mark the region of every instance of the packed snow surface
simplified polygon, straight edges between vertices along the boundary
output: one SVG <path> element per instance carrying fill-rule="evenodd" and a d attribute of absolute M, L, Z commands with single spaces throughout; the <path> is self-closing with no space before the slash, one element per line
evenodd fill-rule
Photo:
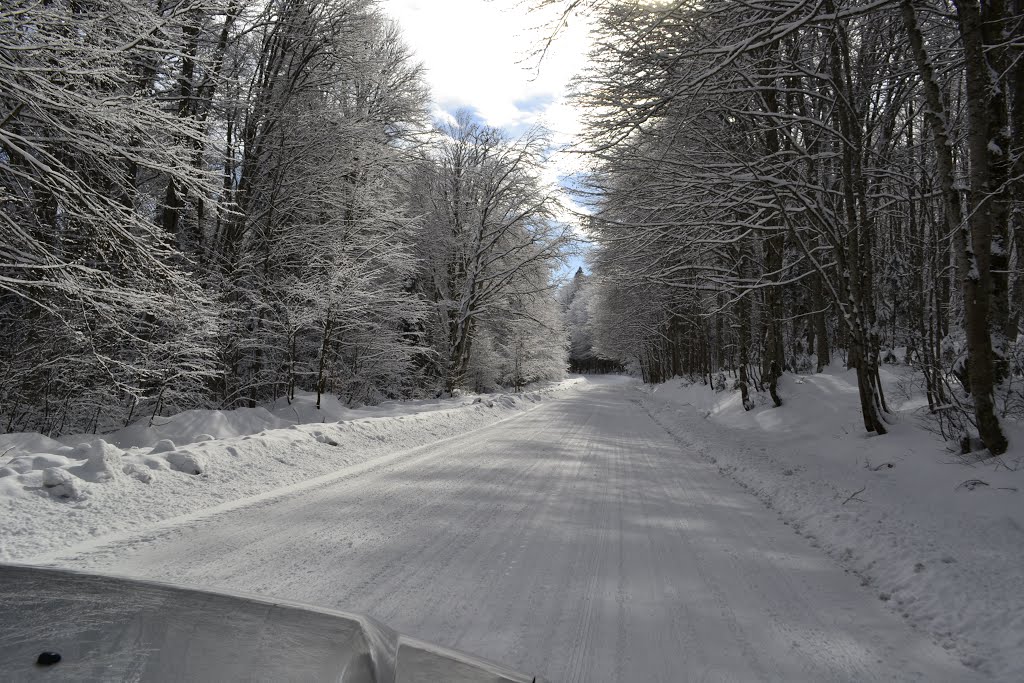
<path fill-rule="evenodd" d="M 844 514 L 863 515 L 871 502 L 844 504 L 846 481 L 826 482 L 799 470 L 778 477 L 827 490 L 805 494 L 810 520 L 766 509 L 776 492 L 745 488 L 729 477 L 742 461 L 748 473 L 783 467 L 774 458 L 814 458 L 791 442 L 793 453 L 767 455 L 758 449 L 784 445 L 767 410 L 741 416 L 754 426 L 741 434 L 734 424 L 717 424 L 680 398 L 687 387 L 668 387 L 653 395 L 622 379 L 594 381 L 507 419 L 442 442 L 371 459 L 320 479 L 226 505 L 101 541 L 33 557 L 20 546 L 24 560 L 267 595 L 369 614 L 404 632 L 560 681 L 973 681 L 1014 672 L 1011 654 L 935 641 L 931 624 L 916 630 L 902 614 L 900 589 L 881 586 L 886 572 L 907 559 L 897 542 L 890 556 L 879 552 L 874 574 L 855 570 L 866 537 L 892 528 L 849 533 L 850 553 L 826 554 L 818 529 L 843 529 Z M 934 566 L 969 568 L 989 558 L 970 559 L 956 546 L 922 551 L 907 572 L 941 579 Z M 326 458 L 337 447 L 309 435 L 301 447 Z M 294 458 L 273 433 L 254 439 L 264 449 Z M 916 502 L 890 501 L 885 510 L 916 516 Z M 875 446 L 853 433 L 859 462 Z M 202 476 L 159 470 L 159 476 L 200 483 Z M 872 478 L 863 500 L 884 494 L 885 488 Z M 842 436 L 824 462 L 841 462 Z M 36 496 L 68 515 L 74 505 Z M 723 403 L 717 417 L 724 419 L 732 409 Z M 995 612 L 1009 631 L 1007 612 Z M 953 615 L 950 627 L 965 628 Z"/>

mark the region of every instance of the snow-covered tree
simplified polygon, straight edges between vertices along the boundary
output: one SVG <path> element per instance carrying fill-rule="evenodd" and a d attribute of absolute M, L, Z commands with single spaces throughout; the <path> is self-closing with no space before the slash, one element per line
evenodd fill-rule
<path fill-rule="evenodd" d="M 0 6 L 0 331 L 0 411 L 8 429 L 37 429 L 48 432 L 108 427 L 143 403 L 189 403 L 203 400 L 203 381 L 212 374 L 210 304 L 191 276 L 191 264 L 174 248 L 174 239 L 158 222 L 158 199 L 148 187 L 152 177 L 168 178 L 195 197 L 213 193 L 213 177 L 189 162 L 204 133 L 193 117 L 181 117 L 163 105 L 163 91 L 178 70 L 179 36 L 192 15 L 210 10 L 211 5 L 196 1 L 163 6 L 144 2 L 13 2 Z"/>
<path fill-rule="evenodd" d="M 104 428 L 147 414 L 198 406 L 251 404 L 304 389 L 335 392 L 352 403 L 414 393 L 421 382 L 410 360 L 425 351 L 415 330 L 424 314 L 421 297 L 411 288 L 415 224 L 402 174 L 414 164 L 412 134 L 425 127 L 426 92 L 420 68 L 374 0 L 281 0 L 253 5 L 234 1 L 132 2 L 13 2 L 0 7 L 0 413 L 6 429 L 33 428 L 49 432 Z"/>
<path fill-rule="evenodd" d="M 234 110 L 237 120 L 225 145 L 223 205 L 232 208 L 213 226 L 211 259 L 227 310 L 229 330 L 221 342 L 228 371 L 222 401 L 252 403 L 292 392 L 297 387 L 338 393 L 349 400 L 363 402 L 394 395 L 416 346 L 407 339 L 401 321 L 414 321 L 421 315 L 415 297 L 404 289 L 412 268 L 409 244 L 415 227 L 403 208 L 399 171 L 404 163 L 403 134 L 422 124 L 425 112 L 425 92 L 419 67 L 412 59 L 394 25 L 365 0 L 295 1 L 270 4 L 251 21 L 252 29 L 238 47 L 232 77 L 244 85 Z"/>
<path fill-rule="evenodd" d="M 510 322 L 542 316 L 553 286 L 549 274 L 570 239 L 568 228 L 553 220 L 554 193 L 539 182 L 545 139 L 533 132 L 518 140 L 508 140 L 501 131 L 478 124 L 464 112 L 454 123 L 440 127 L 430 157 L 424 161 L 420 187 L 423 216 L 418 250 L 422 264 L 415 283 L 434 308 L 425 335 L 437 352 L 433 372 L 447 393 L 464 386 L 479 329 L 488 321 L 503 317 Z M 511 340 L 491 335 L 495 350 L 504 347 L 506 358 Z M 560 327 L 550 332 L 556 337 L 562 334 Z M 533 302 L 542 307 L 533 311 Z"/>
<path fill-rule="evenodd" d="M 581 80 L 578 102 L 589 112 L 586 142 L 594 165 L 590 190 L 602 205 L 592 223 L 600 250 L 595 265 L 599 297 L 615 308 L 628 296 L 656 314 L 634 330 L 640 337 L 619 349 L 650 378 L 722 368 L 736 371 L 741 389 L 766 388 L 780 405 L 777 380 L 783 369 L 823 368 L 837 349 L 857 373 L 864 426 L 884 434 L 888 411 L 877 369 L 884 349 L 900 348 L 923 371 L 930 407 L 958 432 L 976 430 L 992 454 L 1006 449 L 995 410 L 1017 403 L 1007 378 L 1024 303 L 1019 216 L 1023 190 L 1019 166 L 1024 109 L 1017 95 L 1024 76 L 1016 63 L 1024 14 L 1011 4 L 914 0 L 891 4 L 848 2 L 762 4 L 541 0 L 534 4 L 560 9 L 562 21 L 576 12 L 589 12 L 599 27 L 590 70 Z M 622 331 L 603 329 L 606 343 Z"/>

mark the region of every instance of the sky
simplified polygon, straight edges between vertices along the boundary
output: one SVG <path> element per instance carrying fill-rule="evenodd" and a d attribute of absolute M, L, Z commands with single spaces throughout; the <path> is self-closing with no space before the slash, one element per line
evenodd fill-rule
<path fill-rule="evenodd" d="M 541 61 L 535 54 L 546 36 L 541 27 L 549 15 L 528 12 L 525 0 L 383 0 L 383 8 L 402 25 L 405 40 L 425 66 L 434 101 L 434 116 L 444 119 L 462 108 L 470 109 L 484 124 L 504 129 L 514 137 L 539 123 L 549 130 L 556 149 L 569 145 L 580 128 L 579 114 L 566 100 L 569 80 L 585 66 L 590 43 L 586 24 L 581 20 L 574 21 L 562 32 Z M 556 153 L 548 167 L 548 182 L 559 183 L 578 169 L 574 155 Z M 566 196 L 562 201 L 575 209 L 579 208 Z M 573 272 L 579 263 L 575 261 L 569 266 Z"/>

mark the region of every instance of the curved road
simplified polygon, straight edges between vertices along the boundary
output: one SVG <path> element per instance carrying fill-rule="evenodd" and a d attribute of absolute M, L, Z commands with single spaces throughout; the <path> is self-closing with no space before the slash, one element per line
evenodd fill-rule
<path fill-rule="evenodd" d="M 320 488 L 286 495 L 58 560 L 61 565 L 262 594 L 372 615 L 402 632 L 560 681 L 965 681 L 975 676 L 885 608 L 873 593 L 780 522 L 772 512 L 713 467 L 689 455 L 637 405 L 630 385 L 608 380 L 482 430 L 416 450 Z"/>

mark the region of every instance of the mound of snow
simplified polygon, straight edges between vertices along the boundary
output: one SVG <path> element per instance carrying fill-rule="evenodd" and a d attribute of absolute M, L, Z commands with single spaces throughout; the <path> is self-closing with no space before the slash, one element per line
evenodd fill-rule
<path fill-rule="evenodd" d="M 56 467 L 67 467 L 71 462 L 68 458 L 62 455 L 46 453 L 36 453 L 34 454 L 24 455 L 18 456 L 10 460 L 5 467 L 17 474 L 24 474 L 33 471 Z"/>
<path fill-rule="evenodd" d="M 258 433 L 270 429 L 283 428 L 294 422 L 276 416 L 265 408 L 240 408 L 226 411 L 216 410 L 188 410 L 170 417 L 159 417 L 151 422 L 150 418 L 143 419 L 109 436 L 111 440 L 122 448 L 143 447 L 165 448 L 164 441 L 168 441 L 179 446 L 214 439 L 226 439 Z"/>
<path fill-rule="evenodd" d="M 171 439 L 163 439 L 159 441 L 152 447 L 151 452 L 152 454 L 167 453 L 176 450 L 176 445 Z"/>
<path fill-rule="evenodd" d="M 336 447 L 341 445 L 335 438 L 323 431 L 314 431 L 309 433 L 311 434 L 317 442 Z"/>
<path fill-rule="evenodd" d="M 158 471 L 162 470 L 167 471 L 171 469 L 166 459 L 163 455 L 155 455 L 143 453 L 125 457 L 130 458 L 130 462 L 147 468 L 151 470 Z"/>
<path fill-rule="evenodd" d="M 145 484 L 151 484 L 156 478 L 154 469 L 138 463 L 132 463 L 124 464 L 123 472 L 127 475 Z"/>
<path fill-rule="evenodd" d="M 64 446 L 61 442 L 36 432 L 14 432 L 16 433 L 0 434 L 0 459 L 4 456 L 13 457 L 24 454 L 39 453 L 54 453 Z"/>
<path fill-rule="evenodd" d="M 188 451 L 175 451 L 166 454 L 165 457 L 168 463 L 173 470 L 192 475 L 197 475 L 201 474 L 207 470 L 207 464 L 204 458 L 200 455 L 196 453 Z"/>
<path fill-rule="evenodd" d="M 82 485 L 82 481 L 73 475 L 68 470 L 58 467 L 50 467 L 43 470 L 42 475 L 42 487 L 50 496 L 60 499 L 66 499 L 76 501 L 82 499 L 86 494 L 86 490 Z"/>
<path fill-rule="evenodd" d="M 111 481 L 124 474 L 123 451 L 101 439 L 97 440 L 91 443 L 82 443 L 75 447 L 71 455 L 73 459 L 84 458 L 84 462 L 68 469 L 74 474 L 85 481 L 100 482 Z"/>

